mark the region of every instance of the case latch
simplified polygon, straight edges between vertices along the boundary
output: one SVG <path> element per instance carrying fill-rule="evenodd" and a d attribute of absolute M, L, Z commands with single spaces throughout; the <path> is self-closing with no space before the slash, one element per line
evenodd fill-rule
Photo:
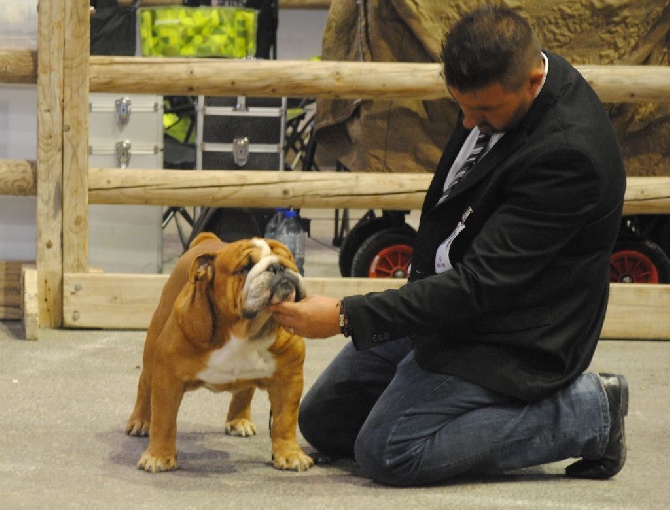
<path fill-rule="evenodd" d="M 249 139 L 246 137 L 238 137 L 233 140 L 233 159 L 234 163 L 238 166 L 245 166 L 248 160 L 249 152 Z"/>
<path fill-rule="evenodd" d="M 118 164 L 120 168 L 124 169 L 128 168 L 131 156 L 131 142 L 127 140 L 123 141 L 116 142 L 116 155 Z"/>
<path fill-rule="evenodd" d="M 248 111 L 246 96 L 238 96 L 237 98 L 237 102 L 234 108 L 233 107 L 233 111 L 240 112 L 244 112 Z"/>
<path fill-rule="evenodd" d="M 115 101 L 115 116 L 117 125 L 122 126 L 127 125 L 130 119 L 132 102 L 129 98 L 125 97 Z"/>

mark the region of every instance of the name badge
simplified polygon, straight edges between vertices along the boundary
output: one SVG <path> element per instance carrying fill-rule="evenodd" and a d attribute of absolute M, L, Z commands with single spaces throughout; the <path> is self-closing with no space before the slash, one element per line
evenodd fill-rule
<path fill-rule="evenodd" d="M 435 273 L 438 274 L 453 269 L 449 256 L 452 243 L 455 239 L 465 228 L 465 223 L 470 214 L 473 212 L 472 208 L 468 207 L 461 217 L 461 219 L 454 230 L 443 243 L 441 243 L 436 252 L 435 261 Z"/>

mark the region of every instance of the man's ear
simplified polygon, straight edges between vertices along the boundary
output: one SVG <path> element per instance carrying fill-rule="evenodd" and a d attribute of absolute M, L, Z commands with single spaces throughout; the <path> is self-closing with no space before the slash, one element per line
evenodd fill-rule
<path fill-rule="evenodd" d="M 178 324 L 189 340 L 196 346 L 206 347 L 210 344 L 214 331 L 215 318 L 213 304 L 210 300 L 210 286 L 214 279 L 215 272 L 214 263 L 215 253 L 208 253 L 197 257 L 193 262 L 189 274 L 189 279 L 179 295 L 175 303 L 175 313 Z"/>

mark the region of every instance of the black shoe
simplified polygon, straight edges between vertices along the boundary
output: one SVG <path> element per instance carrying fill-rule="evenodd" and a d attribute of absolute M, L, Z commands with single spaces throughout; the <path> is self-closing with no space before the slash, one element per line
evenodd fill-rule
<path fill-rule="evenodd" d="M 582 459 L 568 466 L 565 471 L 567 476 L 577 478 L 600 479 L 608 479 L 619 473 L 625 464 L 626 454 L 624 419 L 628 412 L 628 384 L 624 376 L 606 373 L 598 374 L 607 395 L 611 424 L 608 443 L 604 455 L 597 459 Z"/>

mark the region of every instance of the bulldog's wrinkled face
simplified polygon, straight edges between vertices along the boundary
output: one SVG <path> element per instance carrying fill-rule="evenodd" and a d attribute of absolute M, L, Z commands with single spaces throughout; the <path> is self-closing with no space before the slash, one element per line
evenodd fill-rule
<path fill-rule="evenodd" d="M 270 304 L 288 301 L 296 301 L 302 299 L 305 294 L 301 276 L 290 252 L 286 246 L 276 241 L 255 238 L 237 241 L 229 244 L 216 253 L 213 262 L 214 297 L 217 307 L 225 309 L 232 306 L 228 313 L 234 316 L 240 316 L 246 319 L 253 319 Z"/>
<path fill-rule="evenodd" d="M 269 304 L 274 304 L 286 301 L 298 301 L 303 298 L 305 293 L 301 277 L 290 251 L 282 244 L 275 241 L 259 239 L 251 239 L 252 248 L 245 249 L 245 256 L 249 261 L 239 270 L 246 273 L 246 278 L 241 295 L 241 306 L 244 317 L 253 318 L 264 308 Z"/>

